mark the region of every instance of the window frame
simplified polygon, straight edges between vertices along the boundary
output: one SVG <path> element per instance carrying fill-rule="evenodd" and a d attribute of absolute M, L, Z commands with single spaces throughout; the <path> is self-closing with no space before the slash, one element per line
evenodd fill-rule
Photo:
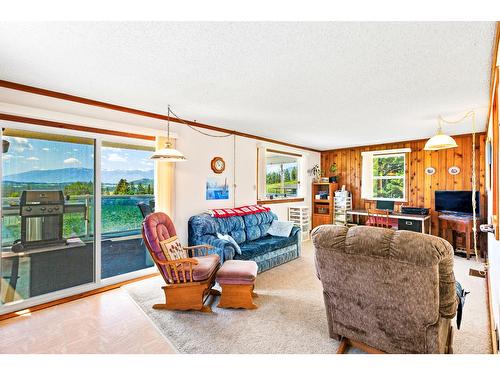
<path fill-rule="evenodd" d="M 18 122 L 14 120 L 8 120 L 0 119 L 0 139 L 3 135 L 2 128 L 30 131 L 36 130 L 41 133 L 56 134 L 68 136 L 76 136 L 93 140 L 94 144 L 94 255 L 94 273 L 95 277 L 93 282 L 32 297 L 25 300 L 9 302 L 5 304 L 0 305 L 0 315 L 6 314 L 55 301 L 60 299 L 67 298 L 80 294 L 122 283 L 135 279 L 157 274 L 157 270 L 154 266 L 124 274 L 114 276 L 104 279 L 101 278 L 101 242 L 102 238 L 101 227 L 101 161 L 102 156 L 101 152 L 102 142 L 110 142 L 151 147 L 155 148 L 155 141 L 133 137 L 108 134 L 76 129 L 60 128 L 50 126 Z M 0 182 L 0 197 L 2 192 L 2 185 Z M 0 177 L 2 172 L 0 162 Z M 155 165 L 155 176 L 156 174 L 156 163 Z M 1 204 L 0 206 L 0 216 L 1 214 Z M 0 237 L 0 247 L 1 245 L 1 235 Z M 0 258 L 0 268 L 1 266 L 1 256 Z"/>
<path fill-rule="evenodd" d="M 303 202 L 304 200 L 303 187 L 301 182 L 303 170 L 302 164 L 303 158 L 302 154 L 267 148 L 257 148 L 257 204 L 273 204 L 284 203 Z M 297 196 L 293 197 L 287 197 L 269 198 L 267 195 L 267 182 L 266 177 L 267 173 L 267 153 L 278 154 L 296 158 L 297 162 Z M 259 192 L 259 186 L 263 185 L 264 193 Z M 260 177 L 264 179 L 264 184 L 259 181 Z M 263 167 L 264 170 L 259 170 L 259 166 Z M 262 159 L 261 153 L 265 156 Z"/>
<path fill-rule="evenodd" d="M 411 152 L 411 149 L 399 149 L 395 150 L 386 150 L 367 152 L 362 153 L 361 197 L 361 199 L 368 201 L 392 201 L 400 203 L 404 203 L 408 201 L 408 172 L 409 167 L 407 154 Z M 383 157 L 396 157 L 398 156 L 403 156 L 404 160 L 404 170 L 402 176 L 373 176 L 373 159 Z M 392 180 L 396 179 L 403 179 L 403 198 L 393 198 L 375 197 L 373 192 L 374 182 L 377 180 Z M 366 156 L 370 159 L 369 164 L 370 169 L 369 176 L 364 176 L 367 170 L 364 166 Z M 365 180 L 372 179 L 367 188 Z M 371 192 L 367 195 L 366 195 L 367 191 Z"/>

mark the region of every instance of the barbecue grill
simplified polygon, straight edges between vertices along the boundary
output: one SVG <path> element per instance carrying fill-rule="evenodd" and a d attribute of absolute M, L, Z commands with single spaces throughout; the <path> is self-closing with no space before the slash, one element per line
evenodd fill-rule
<path fill-rule="evenodd" d="M 64 243 L 63 232 L 63 224 L 64 204 L 65 200 L 63 192 L 59 190 L 26 190 L 21 193 L 20 204 L 21 228 L 21 236 L 20 243 L 23 248 L 44 246 L 51 244 Z"/>

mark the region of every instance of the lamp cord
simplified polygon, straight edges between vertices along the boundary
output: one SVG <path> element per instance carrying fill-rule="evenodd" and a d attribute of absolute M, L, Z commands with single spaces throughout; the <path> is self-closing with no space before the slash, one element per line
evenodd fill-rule
<path fill-rule="evenodd" d="M 217 138 L 221 138 L 230 137 L 232 134 L 231 133 L 223 135 L 218 135 L 210 134 L 200 130 L 193 126 L 188 123 L 174 113 L 170 108 L 170 106 L 168 106 L 168 112 L 169 110 L 168 118 L 170 118 L 170 113 L 182 123 L 190 128 L 195 131 L 206 136 Z M 194 122 L 196 122 L 195 119 Z"/>
<path fill-rule="evenodd" d="M 480 262 L 477 249 L 477 227 L 476 204 L 476 186 L 477 182 L 476 177 L 476 134 L 475 111 L 471 110 L 459 119 L 454 121 L 446 120 L 440 115 L 438 119 L 440 129 L 442 122 L 449 124 L 454 124 L 459 123 L 466 119 L 467 117 L 471 116 L 472 122 L 472 178 L 471 182 L 472 186 L 472 200 L 473 222 L 473 240 L 474 250 L 476 261 Z"/>

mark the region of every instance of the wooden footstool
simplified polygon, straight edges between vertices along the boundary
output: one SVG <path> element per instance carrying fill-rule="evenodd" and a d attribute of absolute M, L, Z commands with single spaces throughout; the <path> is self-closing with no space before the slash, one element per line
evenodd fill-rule
<path fill-rule="evenodd" d="M 253 291 L 258 268 L 257 263 L 253 261 L 227 260 L 218 271 L 216 275 L 216 280 L 222 288 L 222 294 L 219 302 L 218 307 L 223 308 L 236 308 L 255 309 L 259 306 L 255 305 L 252 298 L 257 296 Z"/>

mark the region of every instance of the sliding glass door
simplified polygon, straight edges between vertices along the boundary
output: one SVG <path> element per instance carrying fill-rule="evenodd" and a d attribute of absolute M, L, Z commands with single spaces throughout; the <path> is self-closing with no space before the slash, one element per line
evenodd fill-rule
<path fill-rule="evenodd" d="M 1 202 L 0 304 L 0 314 L 89 290 L 153 272 L 153 263 L 142 240 L 141 225 L 144 216 L 154 210 L 154 164 L 149 158 L 154 149 L 154 142 L 70 130 L 54 129 L 2 121 Z"/>
<path fill-rule="evenodd" d="M 154 266 L 150 256 L 143 242 L 141 232 L 141 224 L 144 216 L 154 210 L 154 164 L 149 158 L 154 150 L 152 147 L 111 142 L 102 142 L 101 163 L 101 278 L 107 278 Z"/>
<path fill-rule="evenodd" d="M 59 135 L 7 128 L 3 130 L 2 177 L 1 267 L 0 274 L 0 300 L 2 304 L 18 301 L 88 283 L 92 283 L 95 279 L 94 268 L 94 155 L 95 145 L 93 139 L 74 136 Z"/>

